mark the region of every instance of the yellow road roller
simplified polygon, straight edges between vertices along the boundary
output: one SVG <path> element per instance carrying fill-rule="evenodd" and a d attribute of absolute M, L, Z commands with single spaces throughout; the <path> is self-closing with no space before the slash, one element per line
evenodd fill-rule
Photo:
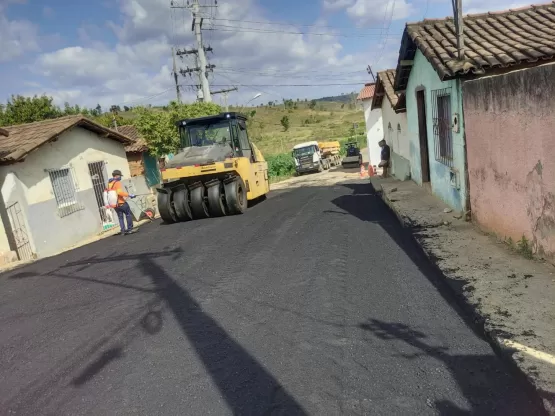
<path fill-rule="evenodd" d="M 211 116 L 181 120 L 177 122 L 180 140 L 180 149 L 161 169 L 162 187 L 157 189 L 158 209 L 163 222 L 169 223 L 244 213 L 249 201 L 264 198 L 269 191 L 268 166 L 261 152 L 248 138 L 245 115 L 233 112 L 226 112 Z"/>

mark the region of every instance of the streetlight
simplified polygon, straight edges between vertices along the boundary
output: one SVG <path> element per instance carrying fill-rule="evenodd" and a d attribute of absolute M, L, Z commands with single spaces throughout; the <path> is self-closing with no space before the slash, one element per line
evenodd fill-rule
<path fill-rule="evenodd" d="M 249 101 L 246 102 L 245 106 L 251 102 L 258 98 L 263 94 L 261 93 L 257 93 L 256 95 L 252 97 Z"/>

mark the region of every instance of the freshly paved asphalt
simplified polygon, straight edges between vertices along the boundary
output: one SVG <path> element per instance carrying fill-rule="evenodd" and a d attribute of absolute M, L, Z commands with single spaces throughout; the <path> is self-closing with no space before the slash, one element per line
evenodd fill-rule
<path fill-rule="evenodd" d="M 243 215 L 170 225 L 156 221 L 132 236 L 112 237 L 0 276 L 0 407 L 2 414 L 43 415 L 263 415 L 276 414 L 467 415 L 539 415 L 538 400 L 528 392 L 469 326 L 448 295 L 436 287 L 432 270 L 368 183 L 278 191 Z"/>

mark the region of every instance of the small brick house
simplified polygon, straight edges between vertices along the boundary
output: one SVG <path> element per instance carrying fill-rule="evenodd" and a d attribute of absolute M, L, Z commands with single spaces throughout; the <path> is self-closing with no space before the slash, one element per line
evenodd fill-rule
<path fill-rule="evenodd" d="M 128 145 L 125 149 L 132 178 L 133 177 L 144 175 L 148 187 L 154 186 L 160 183 L 160 176 L 156 157 L 150 154 L 147 144 L 143 137 L 140 134 L 135 126 L 128 125 L 118 127 L 118 131 L 128 137 L 134 140 L 133 144 Z"/>

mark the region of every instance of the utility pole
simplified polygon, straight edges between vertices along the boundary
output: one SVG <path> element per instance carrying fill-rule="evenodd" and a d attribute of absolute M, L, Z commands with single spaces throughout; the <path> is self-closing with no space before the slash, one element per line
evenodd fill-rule
<path fill-rule="evenodd" d="M 238 89 L 237 87 L 233 87 L 233 88 L 226 89 L 218 91 L 211 92 L 211 94 L 215 95 L 216 94 L 222 94 L 224 98 L 225 108 L 225 112 L 229 111 L 228 102 L 228 93 L 233 91 L 237 91 Z"/>
<path fill-rule="evenodd" d="M 187 74 L 193 71 L 198 72 L 199 80 L 202 92 L 202 101 L 207 102 L 212 102 L 209 82 L 207 76 L 207 72 L 216 66 L 212 65 L 208 65 L 207 62 L 205 52 L 212 51 L 212 48 L 207 48 L 203 46 L 202 33 L 202 24 L 204 19 L 201 15 L 200 11 L 201 7 L 217 7 L 216 5 L 212 6 L 200 6 L 198 0 L 193 0 L 191 5 L 187 1 L 187 6 L 175 6 L 172 0 L 170 8 L 185 8 L 191 11 L 193 18 L 191 30 L 195 33 L 197 48 L 189 51 L 178 51 L 177 55 L 181 55 L 190 53 L 194 53 L 197 58 L 197 68 L 194 68 L 190 71 L 186 71 Z"/>
<path fill-rule="evenodd" d="M 376 80 L 371 67 L 369 64 L 367 67 L 367 71 L 372 77 L 374 84 L 376 81 Z"/>
<path fill-rule="evenodd" d="M 176 65 L 175 52 L 173 46 L 172 48 L 173 70 L 173 74 L 175 83 L 177 100 L 178 103 L 181 104 L 181 97 L 180 86 L 178 82 L 178 75 Z"/>
<path fill-rule="evenodd" d="M 198 0 L 193 0 L 192 10 L 193 14 L 193 22 L 195 35 L 197 43 L 199 63 L 200 71 L 199 70 L 200 77 L 200 81 L 202 88 L 203 94 L 203 98 L 204 102 L 212 102 L 209 84 L 206 74 L 205 68 L 207 67 L 206 57 L 203 45 L 201 27 L 203 19 L 199 19 L 199 5 Z"/>
<path fill-rule="evenodd" d="M 454 14 L 454 18 L 456 33 L 457 42 L 458 58 L 460 60 L 464 60 L 465 58 L 464 40 L 463 31 L 463 23 L 462 4 L 462 0 L 452 0 L 452 5 Z"/>

